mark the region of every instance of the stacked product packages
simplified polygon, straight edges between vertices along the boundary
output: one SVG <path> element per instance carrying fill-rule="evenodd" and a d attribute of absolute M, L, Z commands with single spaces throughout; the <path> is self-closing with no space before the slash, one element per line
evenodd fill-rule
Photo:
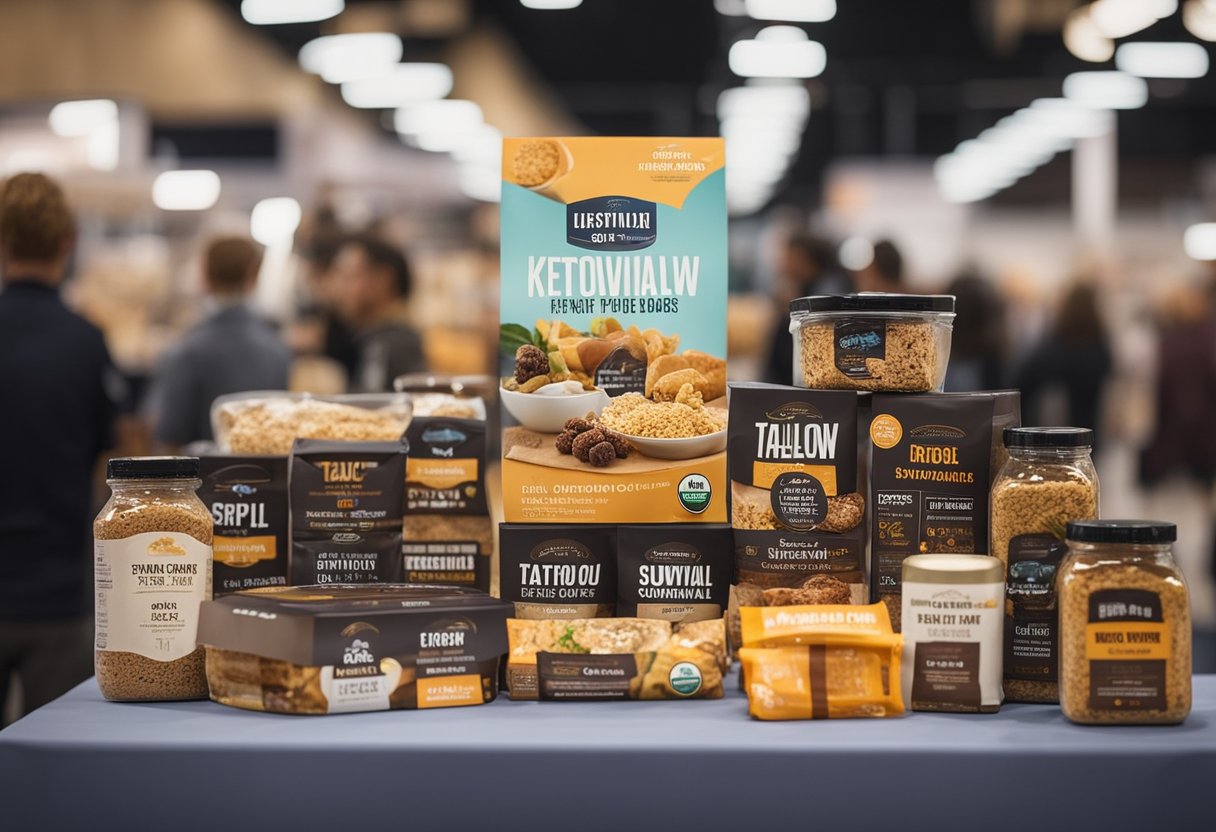
<path fill-rule="evenodd" d="M 531 138 L 504 141 L 501 243 L 501 339 L 506 369 L 500 388 L 504 412 L 502 476 L 505 521 L 500 530 L 500 583 L 503 600 L 515 603 L 516 620 L 511 622 L 508 682 L 513 698 L 567 699 L 720 697 L 727 656 L 723 615 L 731 579 L 731 533 L 727 521 L 726 305 L 727 281 L 724 143 L 716 138 Z"/>
<path fill-rule="evenodd" d="M 493 524 L 489 514 L 485 483 L 486 451 L 486 413 L 483 399 L 435 392 L 413 396 L 413 416 L 406 435 L 410 450 L 406 466 L 406 508 L 403 545 L 403 577 L 406 582 L 471 587 L 486 592 L 490 591 L 493 548 Z"/>
<path fill-rule="evenodd" d="M 732 607 L 735 643 L 744 643 L 744 682 L 750 696 L 772 703 L 776 655 L 757 653 L 746 623 L 800 627 L 797 642 L 840 650 L 838 661 L 880 662 L 855 650 L 857 635 L 834 624 L 874 615 L 847 610 L 872 601 L 883 603 L 882 627 L 899 632 L 904 560 L 920 554 L 988 554 L 989 490 L 1002 461 L 1001 430 L 1020 424 L 1016 392 L 945 394 L 941 392 L 949 356 L 954 300 L 948 296 L 860 294 L 801 298 L 790 303 L 796 386 L 732 385 L 730 453 L 737 580 Z M 904 656 L 903 675 L 918 667 L 922 643 L 926 661 L 941 655 L 970 657 L 961 666 L 932 676 L 932 689 L 917 685 L 918 703 L 933 709 L 939 701 L 961 710 L 988 709 L 990 697 L 981 702 L 978 651 L 973 643 L 951 649 L 950 599 L 934 597 L 916 605 L 918 643 Z M 849 715 L 849 708 L 817 707 L 811 701 L 776 711 L 753 704 L 752 713 L 765 719 Z M 830 699 L 834 679 L 812 649 L 809 689 L 823 688 Z M 984 657 L 985 681 L 989 680 L 1000 650 L 988 644 Z M 756 608 L 786 607 L 763 616 Z M 898 702 L 883 713 L 903 712 Z"/>

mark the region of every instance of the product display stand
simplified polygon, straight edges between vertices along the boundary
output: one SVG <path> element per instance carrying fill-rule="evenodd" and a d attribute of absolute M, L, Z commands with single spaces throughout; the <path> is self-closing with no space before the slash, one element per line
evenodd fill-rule
<path fill-rule="evenodd" d="M 940 828 L 1124 830 L 1205 828 L 1211 784 L 1216 782 L 1216 675 L 1195 677 L 1193 713 L 1182 727 L 1075 727 L 1053 706 L 1008 705 L 992 716 L 915 714 L 896 719 L 764 723 L 747 718 L 745 701 L 732 674 L 722 700 L 579 704 L 497 701 L 484 707 L 354 714 L 325 718 L 284 716 L 242 711 L 207 702 L 116 704 L 104 702 L 93 679 L 0 733 L 0 795 L 5 829 L 323 829 L 380 819 L 422 828 L 633 829 L 752 829 L 778 820 L 797 828 L 886 828 L 904 818 L 941 818 Z M 1034 818 L 1015 808 L 1033 791 Z"/>

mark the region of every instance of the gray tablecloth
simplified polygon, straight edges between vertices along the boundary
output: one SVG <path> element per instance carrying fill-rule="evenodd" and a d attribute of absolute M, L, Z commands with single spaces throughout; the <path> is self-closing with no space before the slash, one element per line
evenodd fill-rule
<path fill-rule="evenodd" d="M 758 830 L 762 822 L 787 821 L 792 829 L 970 830 L 975 831 L 1216 829 L 1211 807 L 1216 790 L 1216 676 L 1196 677 L 1194 711 L 1184 726 L 1163 728 L 1070 726 L 1055 707 L 1009 705 L 993 716 L 911 714 L 902 719 L 764 723 L 747 718 L 745 700 L 734 690 L 721 701 L 637 703 L 513 703 L 505 698 L 485 707 L 321 717 L 291 717 L 246 712 L 209 703 L 116 704 L 103 702 L 92 680 L 0 733 L 0 829 L 194 830 L 347 830 L 379 819 L 380 829 L 629 830 Z"/>

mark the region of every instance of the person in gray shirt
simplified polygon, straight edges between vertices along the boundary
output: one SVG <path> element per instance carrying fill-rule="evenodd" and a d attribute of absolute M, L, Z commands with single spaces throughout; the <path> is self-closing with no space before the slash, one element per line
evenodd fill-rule
<path fill-rule="evenodd" d="M 255 284 L 261 261 L 261 249 L 248 238 L 234 236 L 214 239 L 208 244 L 204 257 L 205 289 L 216 310 L 182 337 L 161 360 L 150 392 L 154 439 L 164 448 L 175 449 L 197 440 L 211 440 L 210 407 L 218 396 L 246 391 L 287 389 L 292 354 L 269 323 L 258 317 L 246 304 Z"/>

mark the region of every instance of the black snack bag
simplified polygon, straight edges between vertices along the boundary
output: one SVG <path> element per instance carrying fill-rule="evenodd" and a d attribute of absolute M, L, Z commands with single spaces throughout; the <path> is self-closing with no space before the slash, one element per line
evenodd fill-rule
<path fill-rule="evenodd" d="M 486 444 L 486 425 L 485 420 L 415 415 L 406 433 L 410 449 L 406 475 L 407 512 L 423 514 L 488 515 L 485 484 Z"/>
<path fill-rule="evenodd" d="M 721 618 L 726 610 L 734 573 L 734 552 L 731 526 L 724 524 L 660 524 L 620 526 L 617 533 L 617 616 L 659 619 L 675 622 L 686 622 Z"/>
<path fill-rule="evenodd" d="M 200 459 L 200 497 L 210 510 L 214 521 L 213 560 L 213 587 L 215 597 L 242 590 L 285 585 L 287 581 L 289 518 L 288 482 L 288 458 L 284 456 L 246 456 L 202 455 Z"/>
<path fill-rule="evenodd" d="M 616 536 L 614 527 L 602 525 L 541 525 L 504 523 L 499 526 L 499 553 L 500 594 L 503 600 L 515 602 L 515 617 L 523 619 L 579 619 L 613 617 L 617 591 Z"/>
<path fill-rule="evenodd" d="M 903 560 L 910 555 L 934 553 L 989 554 L 989 500 L 992 483 L 1004 461 L 1003 429 L 1020 425 L 1020 396 L 1015 390 L 981 393 L 874 395 L 870 435 L 872 450 L 870 493 L 871 519 L 871 577 L 873 598 L 887 603 L 895 629 L 899 631 Z"/>
<path fill-rule="evenodd" d="M 292 524 L 291 580 L 293 584 L 354 583 L 401 580 L 406 453 L 408 446 L 405 442 L 349 442 L 305 439 L 294 442 L 289 472 Z"/>

